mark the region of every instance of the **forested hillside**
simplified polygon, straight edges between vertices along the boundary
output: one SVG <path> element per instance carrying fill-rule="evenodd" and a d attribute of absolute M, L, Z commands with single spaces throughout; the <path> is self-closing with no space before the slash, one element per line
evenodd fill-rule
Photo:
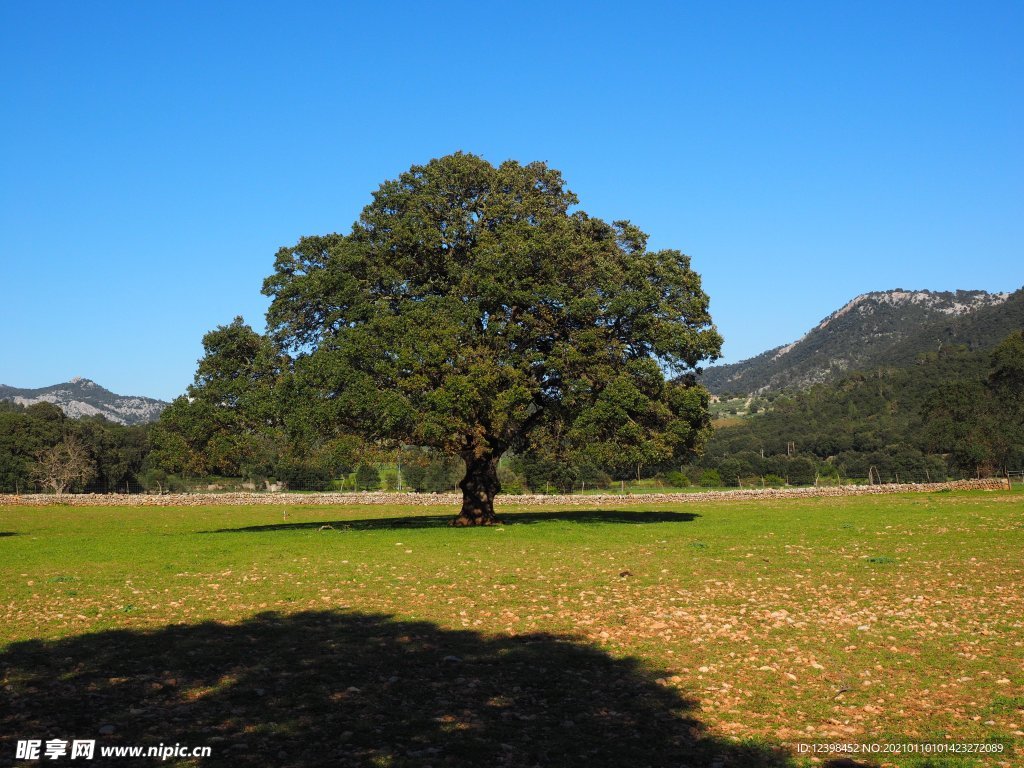
<path fill-rule="evenodd" d="M 735 484 L 738 477 L 771 475 L 803 482 L 816 476 L 866 479 L 870 472 L 883 481 L 903 480 L 922 481 L 944 477 L 995 474 L 1024 467 L 1024 336 L 1019 332 L 1009 336 L 992 352 L 972 351 L 961 345 L 922 355 L 909 367 L 882 367 L 866 373 L 852 373 L 835 384 L 819 384 L 797 394 L 773 396 L 768 410 L 716 430 L 699 467 L 717 470 L 726 484 Z"/>

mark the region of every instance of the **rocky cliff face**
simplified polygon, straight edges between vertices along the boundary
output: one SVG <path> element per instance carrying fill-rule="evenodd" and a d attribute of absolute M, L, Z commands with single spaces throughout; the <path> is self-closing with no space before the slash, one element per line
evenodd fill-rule
<path fill-rule="evenodd" d="M 41 402 L 50 402 L 60 407 L 69 418 L 99 415 L 118 424 L 131 425 L 155 421 L 168 403 L 147 397 L 117 395 L 88 379 L 77 377 L 68 382 L 37 389 L 22 389 L 0 384 L 0 400 L 8 400 L 26 406 Z"/>
<path fill-rule="evenodd" d="M 1011 293 L 989 293 L 982 291 L 933 292 L 897 290 L 867 293 L 857 297 L 825 318 L 799 340 L 738 363 L 711 367 L 705 370 L 703 382 L 713 393 L 760 394 L 775 391 L 802 389 L 814 384 L 834 380 L 849 371 L 911 364 L 918 354 L 939 349 L 943 344 L 961 344 L 980 349 L 995 346 L 1012 331 L 1024 327 L 1024 289 Z"/>

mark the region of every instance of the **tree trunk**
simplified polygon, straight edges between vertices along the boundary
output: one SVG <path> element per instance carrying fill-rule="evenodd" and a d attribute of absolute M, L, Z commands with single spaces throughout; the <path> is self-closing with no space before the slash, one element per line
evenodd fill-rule
<path fill-rule="evenodd" d="M 466 475 L 458 485 L 463 490 L 463 503 L 461 511 L 452 524 L 456 526 L 470 526 L 493 525 L 499 522 L 495 517 L 493 505 L 494 499 L 501 489 L 497 469 L 500 454 L 488 453 L 479 456 L 474 452 L 466 452 L 462 457 L 466 465 Z"/>

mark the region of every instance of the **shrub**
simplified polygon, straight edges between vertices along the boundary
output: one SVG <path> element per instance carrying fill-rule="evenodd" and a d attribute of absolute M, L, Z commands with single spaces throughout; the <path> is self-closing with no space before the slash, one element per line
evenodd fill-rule
<path fill-rule="evenodd" d="M 718 471 L 714 469 L 709 469 L 702 472 L 700 479 L 700 485 L 703 487 L 722 487 L 722 479 Z"/>
<path fill-rule="evenodd" d="M 402 470 L 404 485 L 408 488 L 418 491 L 425 490 L 425 480 L 427 468 L 426 464 L 417 464 L 408 464 L 404 466 Z"/>
<path fill-rule="evenodd" d="M 734 458 L 730 457 L 722 460 L 718 467 L 718 471 L 723 485 L 734 486 L 738 484 L 738 479 L 743 469 L 739 461 Z"/>
<path fill-rule="evenodd" d="M 422 491 L 442 493 L 455 490 L 464 473 L 462 462 L 440 455 L 435 455 L 426 468 Z"/>
<path fill-rule="evenodd" d="M 357 468 L 355 481 L 357 490 L 366 490 L 370 491 L 379 489 L 381 484 L 381 478 L 380 473 L 376 466 L 364 464 L 362 464 Z"/>
<path fill-rule="evenodd" d="M 577 477 L 581 485 L 585 483 L 585 487 L 594 488 L 607 489 L 613 482 L 612 477 L 607 473 L 590 464 L 585 463 L 578 468 Z"/>
<path fill-rule="evenodd" d="M 799 456 L 791 459 L 789 463 L 788 474 L 790 482 L 795 485 L 810 485 L 814 483 L 816 475 L 816 468 L 814 463 L 810 458 Z"/>
<path fill-rule="evenodd" d="M 672 470 L 665 473 L 664 477 L 667 484 L 672 487 L 689 487 L 691 484 L 690 479 L 682 472 L 678 470 Z"/>
<path fill-rule="evenodd" d="M 499 466 L 498 471 L 498 477 L 502 488 L 502 492 L 507 494 L 518 495 L 525 492 L 525 485 L 522 477 L 511 469 L 505 466 Z"/>
<path fill-rule="evenodd" d="M 701 467 L 694 465 L 683 467 L 682 471 L 688 478 L 691 485 L 701 485 L 701 478 L 704 470 Z"/>
<path fill-rule="evenodd" d="M 180 476 L 169 474 L 161 469 L 148 469 L 141 477 L 140 480 L 143 487 L 147 492 L 165 493 L 169 492 L 174 493 L 183 492 L 187 490 L 187 486 L 184 480 Z"/>

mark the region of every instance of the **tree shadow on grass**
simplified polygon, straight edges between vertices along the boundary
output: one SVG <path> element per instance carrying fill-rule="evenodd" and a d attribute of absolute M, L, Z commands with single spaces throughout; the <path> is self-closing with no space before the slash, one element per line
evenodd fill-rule
<path fill-rule="evenodd" d="M 526 525 L 550 522 L 568 522 L 584 524 L 643 524 L 673 522 L 691 522 L 700 515 L 687 512 L 602 510 L 564 510 L 551 512 L 498 513 L 502 525 Z M 379 530 L 437 528 L 449 527 L 456 516 L 452 515 L 430 515 L 363 519 L 329 520 L 264 525 L 217 529 L 206 533 L 230 533 L 317 530 L 328 526 L 337 530 Z"/>
<path fill-rule="evenodd" d="M 697 703 L 655 680 L 663 674 L 569 638 L 547 635 L 487 637 L 471 631 L 451 631 L 430 623 L 396 621 L 387 616 L 327 611 L 281 615 L 267 612 L 237 624 L 172 625 L 151 631 L 108 631 L 53 641 L 21 641 L 0 655 L 0 671 L 7 705 L 0 709 L 0 755 L 13 756 L 15 739 L 97 739 L 95 765 L 128 765 L 154 762 L 100 757 L 100 746 L 176 744 L 212 747 L 212 755 L 193 764 L 205 766 L 505 766 L 579 766 L 611 768 L 653 766 L 790 766 L 790 758 L 771 747 L 722 741 L 707 734 L 697 717 Z M 191 765 L 186 761 L 170 759 L 161 765 Z"/>
<path fill-rule="evenodd" d="M 14 532 L 2 531 L 0 531 L 0 538 L 11 537 L 18 535 Z"/>

